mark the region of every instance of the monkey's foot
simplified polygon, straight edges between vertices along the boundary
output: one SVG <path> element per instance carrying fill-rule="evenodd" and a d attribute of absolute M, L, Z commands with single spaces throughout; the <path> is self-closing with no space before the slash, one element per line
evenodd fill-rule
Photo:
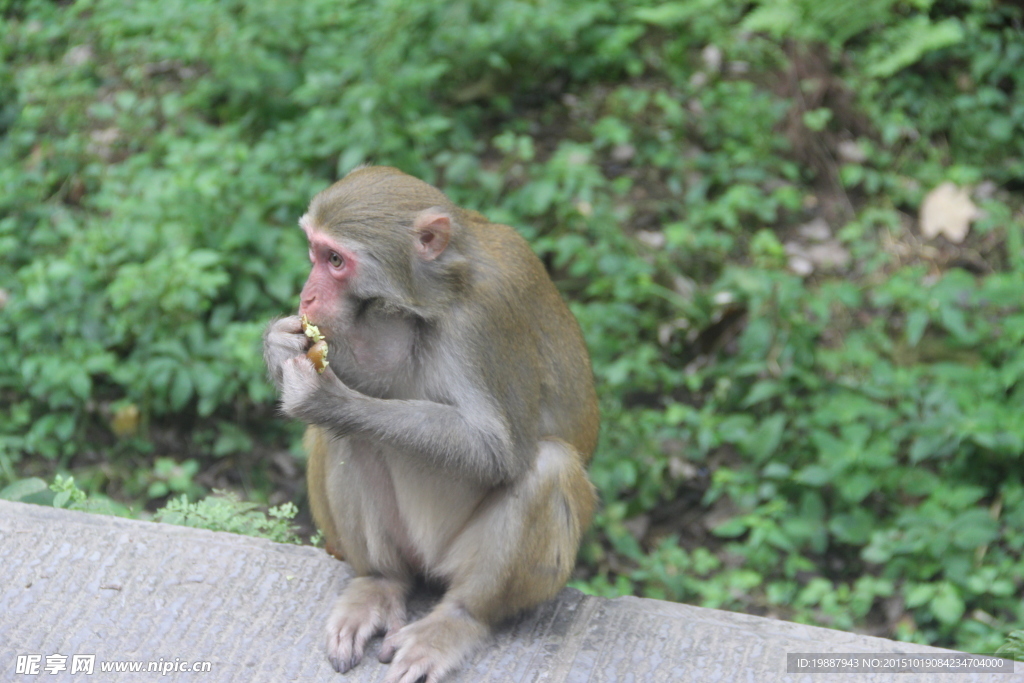
<path fill-rule="evenodd" d="M 358 577 L 351 582 L 336 603 L 326 626 L 327 641 L 326 646 L 329 660 L 336 671 L 345 673 L 361 661 L 365 651 L 366 643 L 374 636 L 382 633 L 393 634 L 399 631 L 405 623 L 405 598 L 407 586 L 404 582 L 376 577 Z"/>
<path fill-rule="evenodd" d="M 442 602 L 431 614 L 388 635 L 385 639 L 380 652 L 380 661 L 392 663 L 384 683 L 415 683 L 421 679 L 428 683 L 437 683 L 452 671 L 486 639 L 489 633 L 488 627 L 473 617 L 462 608 Z"/>

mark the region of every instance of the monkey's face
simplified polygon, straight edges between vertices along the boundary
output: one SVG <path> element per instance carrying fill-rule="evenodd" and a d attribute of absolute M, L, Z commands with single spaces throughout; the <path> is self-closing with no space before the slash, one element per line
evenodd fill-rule
<path fill-rule="evenodd" d="M 414 319 L 403 311 L 400 305 L 387 302 L 403 302 L 413 257 L 413 233 L 407 229 L 391 240 L 375 239 L 367 230 L 355 237 L 344 226 L 324 230 L 305 215 L 300 222 L 308 238 L 311 269 L 301 293 L 299 313 L 320 329 L 328 344 L 327 358 L 329 370 L 349 386 L 367 394 L 381 397 L 401 386 L 396 378 L 407 376 L 414 336 Z M 393 277 L 386 277 L 383 271 L 389 265 Z"/>
<path fill-rule="evenodd" d="M 356 253 L 329 235 L 319 230 L 304 216 L 300 223 L 307 235 L 311 268 L 309 275 L 300 295 L 299 315 L 306 315 L 312 323 L 324 328 L 325 333 L 338 332 L 338 322 L 346 318 L 344 308 L 355 279 L 359 261 Z"/>

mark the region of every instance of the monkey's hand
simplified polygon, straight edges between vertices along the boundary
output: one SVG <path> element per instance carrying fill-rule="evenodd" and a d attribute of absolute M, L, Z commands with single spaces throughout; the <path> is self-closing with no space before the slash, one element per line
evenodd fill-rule
<path fill-rule="evenodd" d="M 290 417 L 311 424 L 334 424 L 336 412 L 341 408 L 351 403 L 352 397 L 359 394 L 346 385 L 331 371 L 319 373 L 310 359 L 302 353 L 285 360 L 281 367 L 281 406 L 284 413 Z"/>
<path fill-rule="evenodd" d="M 283 389 L 283 368 L 286 361 L 305 352 L 310 342 L 309 338 L 304 334 L 301 319 L 296 315 L 273 320 L 268 326 L 264 335 L 264 357 L 270 377 L 279 390 Z"/>

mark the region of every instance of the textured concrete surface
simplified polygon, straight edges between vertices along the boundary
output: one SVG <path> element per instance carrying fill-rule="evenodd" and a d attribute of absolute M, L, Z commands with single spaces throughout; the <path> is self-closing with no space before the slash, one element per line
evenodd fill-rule
<path fill-rule="evenodd" d="M 379 681 L 387 668 L 375 661 L 376 644 L 362 664 L 346 676 L 337 675 L 327 663 L 320 632 L 333 601 L 352 574 L 346 565 L 313 548 L 287 546 L 245 537 L 0 501 L 0 681 L 142 681 L 243 682 L 324 681 L 343 683 Z M 983 682 L 1023 681 L 1024 674 L 958 673 L 786 674 L 787 653 L 883 653 L 940 651 L 819 628 L 659 601 L 630 598 L 603 600 L 566 589 L 558 598 L 501 629 L 491 644 L 450 680 L 465 682 L 635 682 L 786 681 L 813 683 L 822 681 Z M 207 673 L 103 673 L 100 664 L 114 662 L 210 662 Z M 70 674 L 73 655 L 95 655 L 93 674 Z M 39 674 L 16 674 L 18 657 L 41 655 Z M 47 655 L 65 655 L 67 670 L 48 673 Z"/>

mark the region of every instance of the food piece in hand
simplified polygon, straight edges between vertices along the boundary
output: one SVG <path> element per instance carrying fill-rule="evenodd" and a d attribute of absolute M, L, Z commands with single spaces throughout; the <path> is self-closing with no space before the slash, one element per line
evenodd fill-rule
<path fill-rule="evenodd" d="M 320 332 L 317 326 L 310 324 L 307 316 L 303 315 L 302 320 L 303 330 L 306 335 L 312 339 L 313 344 L 306 354 L 307 358 L 313 363 L 318 373 L 323 373 L 329 363 L 327 359 L 328 346 L 324 337 Z"/>
<path fill-rule="evenodd" d="M 306 353 L 307 358 L 312 361 L 318 373 L 323 373 L 329 363 L 326 358 L 327 354 L 327 342 L 322 340 L 313 345 Z"/>

